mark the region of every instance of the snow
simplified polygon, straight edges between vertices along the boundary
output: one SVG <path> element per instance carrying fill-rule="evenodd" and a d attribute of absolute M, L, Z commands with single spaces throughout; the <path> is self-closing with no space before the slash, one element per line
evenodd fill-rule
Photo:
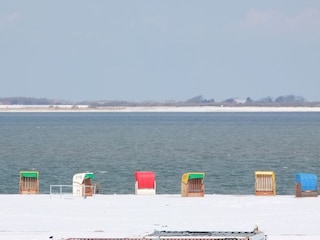
<path fill-rule="evenodd" d="M 320 239 L 320 199 L 316 197 L 297 198 L 289 195 L 265 196 L 243 195 L 206 195 L 202 197 L 189 198 L 178 195 L 104 195 L 98 194 L 92 197 L 73 197 L 69 195 L 23 195 L 13 194 L 11 195 L 0 195 L 0 215 L 1 219 L 0 230 L 0 239 L 48 239 L 53 235 L 52 239 L 83 238 L 142 237 L 153 232 L 166 230 L 179 231 L 187 230 L 192 231 L 252 231 L 256 225 L 268 236 L 268 240 Z"/>

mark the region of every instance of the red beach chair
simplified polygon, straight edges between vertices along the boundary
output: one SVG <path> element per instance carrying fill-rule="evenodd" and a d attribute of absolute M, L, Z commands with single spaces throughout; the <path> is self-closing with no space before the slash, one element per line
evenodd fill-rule
<path fill-rule="evenodd" d="M 134 173 L 135 177 L 135 194 L 138 195 L 152 195 L 156 194 L 156 186 L 155 173 L 151 171 L 137 171 Z"/>

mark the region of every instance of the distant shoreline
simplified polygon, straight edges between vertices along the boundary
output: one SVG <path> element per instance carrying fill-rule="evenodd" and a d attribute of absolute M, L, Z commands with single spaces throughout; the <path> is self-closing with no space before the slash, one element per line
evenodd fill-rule
<path fill-rule="evenodd" d="M 122 106 L 106 107 L 102 107 L 92 108 L 86 105 L 79 105 L 75 106 L 71 105 L 58 105 L 54 106 L 34 105 L 0 105 L 0 112 L 320 112 L 320 107 L 275 107 L 265 106 L 267 107 L 259 106 L 138 106 L 130 107 Z"/>

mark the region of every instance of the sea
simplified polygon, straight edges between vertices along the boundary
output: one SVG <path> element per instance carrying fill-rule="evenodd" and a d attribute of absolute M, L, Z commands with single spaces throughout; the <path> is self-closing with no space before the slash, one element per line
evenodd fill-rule
<path fill-rule="evenodd" d="M 187 172 L 205 172 L 205 194 L 254 195 L 255 178 L 253 173 L 258 170 L 275 172 L 278 195 L 294 195 L 295 173 L 314 173 L 320 176 L 320 112 L 276 112 L 196 113 L 187 112 L 183 113 L 101 112 L 59 112 L 41 113 L 1 112 L 0 117 L 0 162 L 1 166 L 0 181 L 0 194 L 19 194 L 19 172 L 23 170 L 37 170 L 40 174 L 40 193 L 46 194 L 50 193 L 50 185 L 71 185 L 73 176 L 77 173 L 88 172 L 94 173 L 93 182 L 100 184 L 100 194 L 134 194 L 134 171 L 154 171 L 156 175 L 156 194 L 181 194 L 181 176 Z"/>

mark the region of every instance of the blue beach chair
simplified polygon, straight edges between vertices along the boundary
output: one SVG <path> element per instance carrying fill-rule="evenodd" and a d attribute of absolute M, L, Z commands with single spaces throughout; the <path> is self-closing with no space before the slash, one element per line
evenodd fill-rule
<path fill-rule="evenodd" d="M 298 197 L 317 197 L 318 195 L 317 182 L 317 178 L 316 174 L 308 173 L 297 173 L 295 176 L 295 183 L 296 181 L 295 190 L 295 196 Z"/>

